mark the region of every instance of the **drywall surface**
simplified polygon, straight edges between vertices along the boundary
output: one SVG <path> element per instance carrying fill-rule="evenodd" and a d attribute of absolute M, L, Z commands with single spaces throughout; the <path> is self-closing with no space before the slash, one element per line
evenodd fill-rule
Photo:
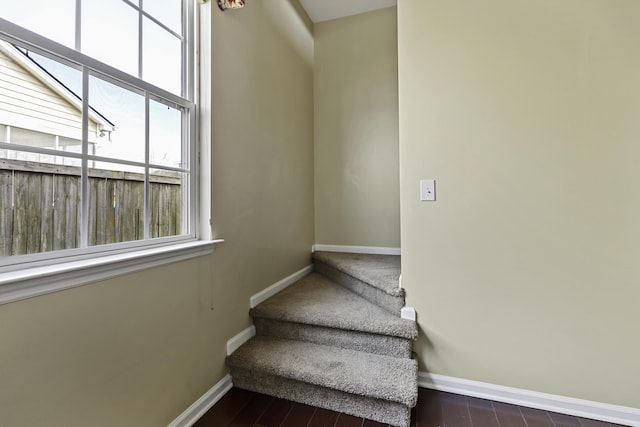
<path fill-rule="evenodd" d="M 213 75 L 211 95 L 214 103 L 212 143 L 212 217 L 214 237 L 227 239 L 212 256 L 186 261 L 40 297 L 0 306 L 0 424 L 7 427 L 58 426 L 117 426 L 156 427 L 168 424 L 227 373 L 224 363 L 226 341 L 250 324 L 248 302 L 251 295 L 311 263 L 309 253 L 313 240 L 313 44 L 311 23 L 295 1 L 271 0 L 267 2 L 249 2 L 244 9 L 222 12 L 209 2 L 207 6 L 212 13 Z"/>
<path fill-rule="evenodd" d="M 640 287 L 640 75 L 640 2 L 625 0 L 583 0 L 516 2 L 508 0 L 466 1 L 400 0 L 398 6 L 402 269 L 409 304 L 417 309 L 422 336 L 416 346 L 423 371 L 631 407 L 640 407 L 640 342 L 638 338 Z M 418 181 L 423 178 L 436 178 L 436 202 L 419 202 Z"/>
<path fill-rule="evenodd" d="M 397 28 L 396 7 L 391 7 L 359 15 L 319 23 L 314 25 L 315 47 L 314 91 L 315 121 L 315 195 L 316 243 L 325 244 L 400 247 L 399 202 L 397 71 Z"/>

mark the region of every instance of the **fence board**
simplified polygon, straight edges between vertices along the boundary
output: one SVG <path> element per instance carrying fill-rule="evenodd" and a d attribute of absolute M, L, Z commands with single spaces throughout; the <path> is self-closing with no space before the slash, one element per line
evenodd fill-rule
<path fill-rule="evenodd" d="M 40 251 L 43 252 L 51 251 L 53 248 L 53 243 L 55 239 L 54 232 L 54 221 L 53 198 L 55 175 L 45 174 L 41 174 L 41 188 L 40 186 L 42 204 L 41 202 L 40 229 Z M 34 192 L 38 189 L 33 188 Z"/>
<path fill-rule="evenodd" d="M 42 251 L 41 244 L 41 228 L 42 200 L 41 196 L 42 190 L 42 174 L 33 174 L 26 177 L 27 185 L 26 191 L 27 203 L 23 208 L 26 212 L 27 222 L 27 253 L 37 253 Z"/>
<path fill-rule="evenodd" d="M 111 203 L 112 203 L 114 222 L 113 226 L 114 230 L 114 242 L 122 242 L 124 237 L 123 232 L 123 223 L 126 222 L 126 218 L 122 217 L 122 194 L 124 182 L 123 180 L 116 180 L 112 182 L 113 187 L 112 191 L 113 191 Z"/>
<path fill-rule="evenodd" d="M 78 167 L 43 165 L 40 169 L 32 162 L 11 161 L 3 159 L 0 166 L 0 256 L 16 255 L 74 248 L 79 247 L 81 227 L 80 191 L 81 183 Z M 140 174 L 93 170 L 89 178 L 89 195 L 88 244 L 95 245 L 144 239 L 144 185 Z M 181 190 L 180 179 L 175 176 L 152 176 L 150 186 L 150 237 L 161 237 L 181 234 Z"/>
<path fill-rule="evenodd" d="M 81 217 L 80 200 L 80 181 L 79 177 L 65 176 L 59 176 L 58 184 L 56 189 L 57 195 L 57 200 L 56 205 L 58 209 L 56 232 L 58 237 L 57 241 L 60 247 L 55 249 L 69 249 L 79 247 L 80 239 L 80 221 Z"/>
<path fill-rule="evenodd" d="M 89 185 L 88 194 L 89 199 L 88 204 L 88 211 L 95 213 L 98 208 L 97 199 L 97 180 L 89 180 L 88 185 Z M 88 224 L 88 228 L 87 232 L 89 245 L 97 243 L 97 216 L 90 214 L 87 220 Z"/>
<path fill-rule="evenodd" d="M 118 208 L 121 213 L 121 228 L 124 241 L 140 240 L 144 238 L 143 232 L 144 228 L 144 195 L 143 188 L 140 189 L 140 183 L 129 181 L 123 181 L 123 185 L 121 202 Z"/>
<path fill-rule="evenodd" d="M 12 188 L 12 171 L 0 170 L 0 187 L 1 191 L 0 196 L 0 256 L 7 256 L 12 254 L 12 221 L 13 213 L 11 200 Z"/>
<path fill-rule="evenodd" d="M 117 242 L 116 236 L 118 233 L 115 226 L 115 205 L 116 201 L 114 199 L 116 188 L 116 184 L 118 180 L 111 180 L 107 179 L 105 183 L 105 191 L 106 193 L 103 206 L 104 206 L 105 222 L 104 229 L 105 227 L 105 243 L 108 244 Z"/>
<path fill-rule="evenodd" d="M 90 218 L 95 217 L 95 231 L 94 240 L 89 241 L 89 245 L 101 245 L 107 243 L 107 233 L 106 226 L 107 228 L 106 202 L 108 197 L 107 186 L 107 179 L 96 179 L 94 180 L 90 180 L 90 191 L 95 192 L 94 196 L 96 209 L 90 211 Z"/>
<path fill-rule="evenodd" d="M 28 175 L 16 174 L 13 181 L 13 195 L 14 205 L 12 208 L 12 254 L 15 255 L 28 253 L 28 221 L 26 208 L 27 206 L 28 182 Z"/>

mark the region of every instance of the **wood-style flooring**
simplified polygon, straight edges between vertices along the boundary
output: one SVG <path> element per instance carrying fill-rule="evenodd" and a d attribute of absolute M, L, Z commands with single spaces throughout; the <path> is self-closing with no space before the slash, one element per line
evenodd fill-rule
<path fill-rule="evenodd" d="M 613 427 L 613 424 L 496 402 L 420 388 L 418 403 L 412 414 L 412 427 Z M 348 415 L 234 388 L 230 391 L 196 423 L 194 427 L 388 427 L 384 424 Z"/>

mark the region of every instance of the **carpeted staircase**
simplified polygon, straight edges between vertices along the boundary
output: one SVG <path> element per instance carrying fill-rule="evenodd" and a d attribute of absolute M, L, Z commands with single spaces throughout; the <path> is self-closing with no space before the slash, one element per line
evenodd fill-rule
<path fill-rule="evenodd" d="M 402 427 L 410 426 L 411 408 L 415 406 L 417 398 L 417 363 L 412 357 L 412 342 L 417 336 L 416 322 L 400 319 L 400 310 L 404 305 L 404 290 L 398 287 L 400 256 L 314 252 L 315 271 L 298 282 L 254 308 L 250 312 L 258 334 L 234 352 L 227 360 L 235 386 L 241 388 Z"/>

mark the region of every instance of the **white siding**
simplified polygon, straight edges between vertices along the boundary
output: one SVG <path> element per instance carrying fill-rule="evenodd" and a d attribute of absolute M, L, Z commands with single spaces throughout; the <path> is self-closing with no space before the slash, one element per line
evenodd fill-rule
<path fill-rule="evenodd" d="M 52 89 L 6 55 L 0 50 L 0 123 L 74 139 L 81 139 L 81 113 L 79 109 L 53 91 Z M 96 123 L 90 120 L 89 140 L 96 142 Z"/>

